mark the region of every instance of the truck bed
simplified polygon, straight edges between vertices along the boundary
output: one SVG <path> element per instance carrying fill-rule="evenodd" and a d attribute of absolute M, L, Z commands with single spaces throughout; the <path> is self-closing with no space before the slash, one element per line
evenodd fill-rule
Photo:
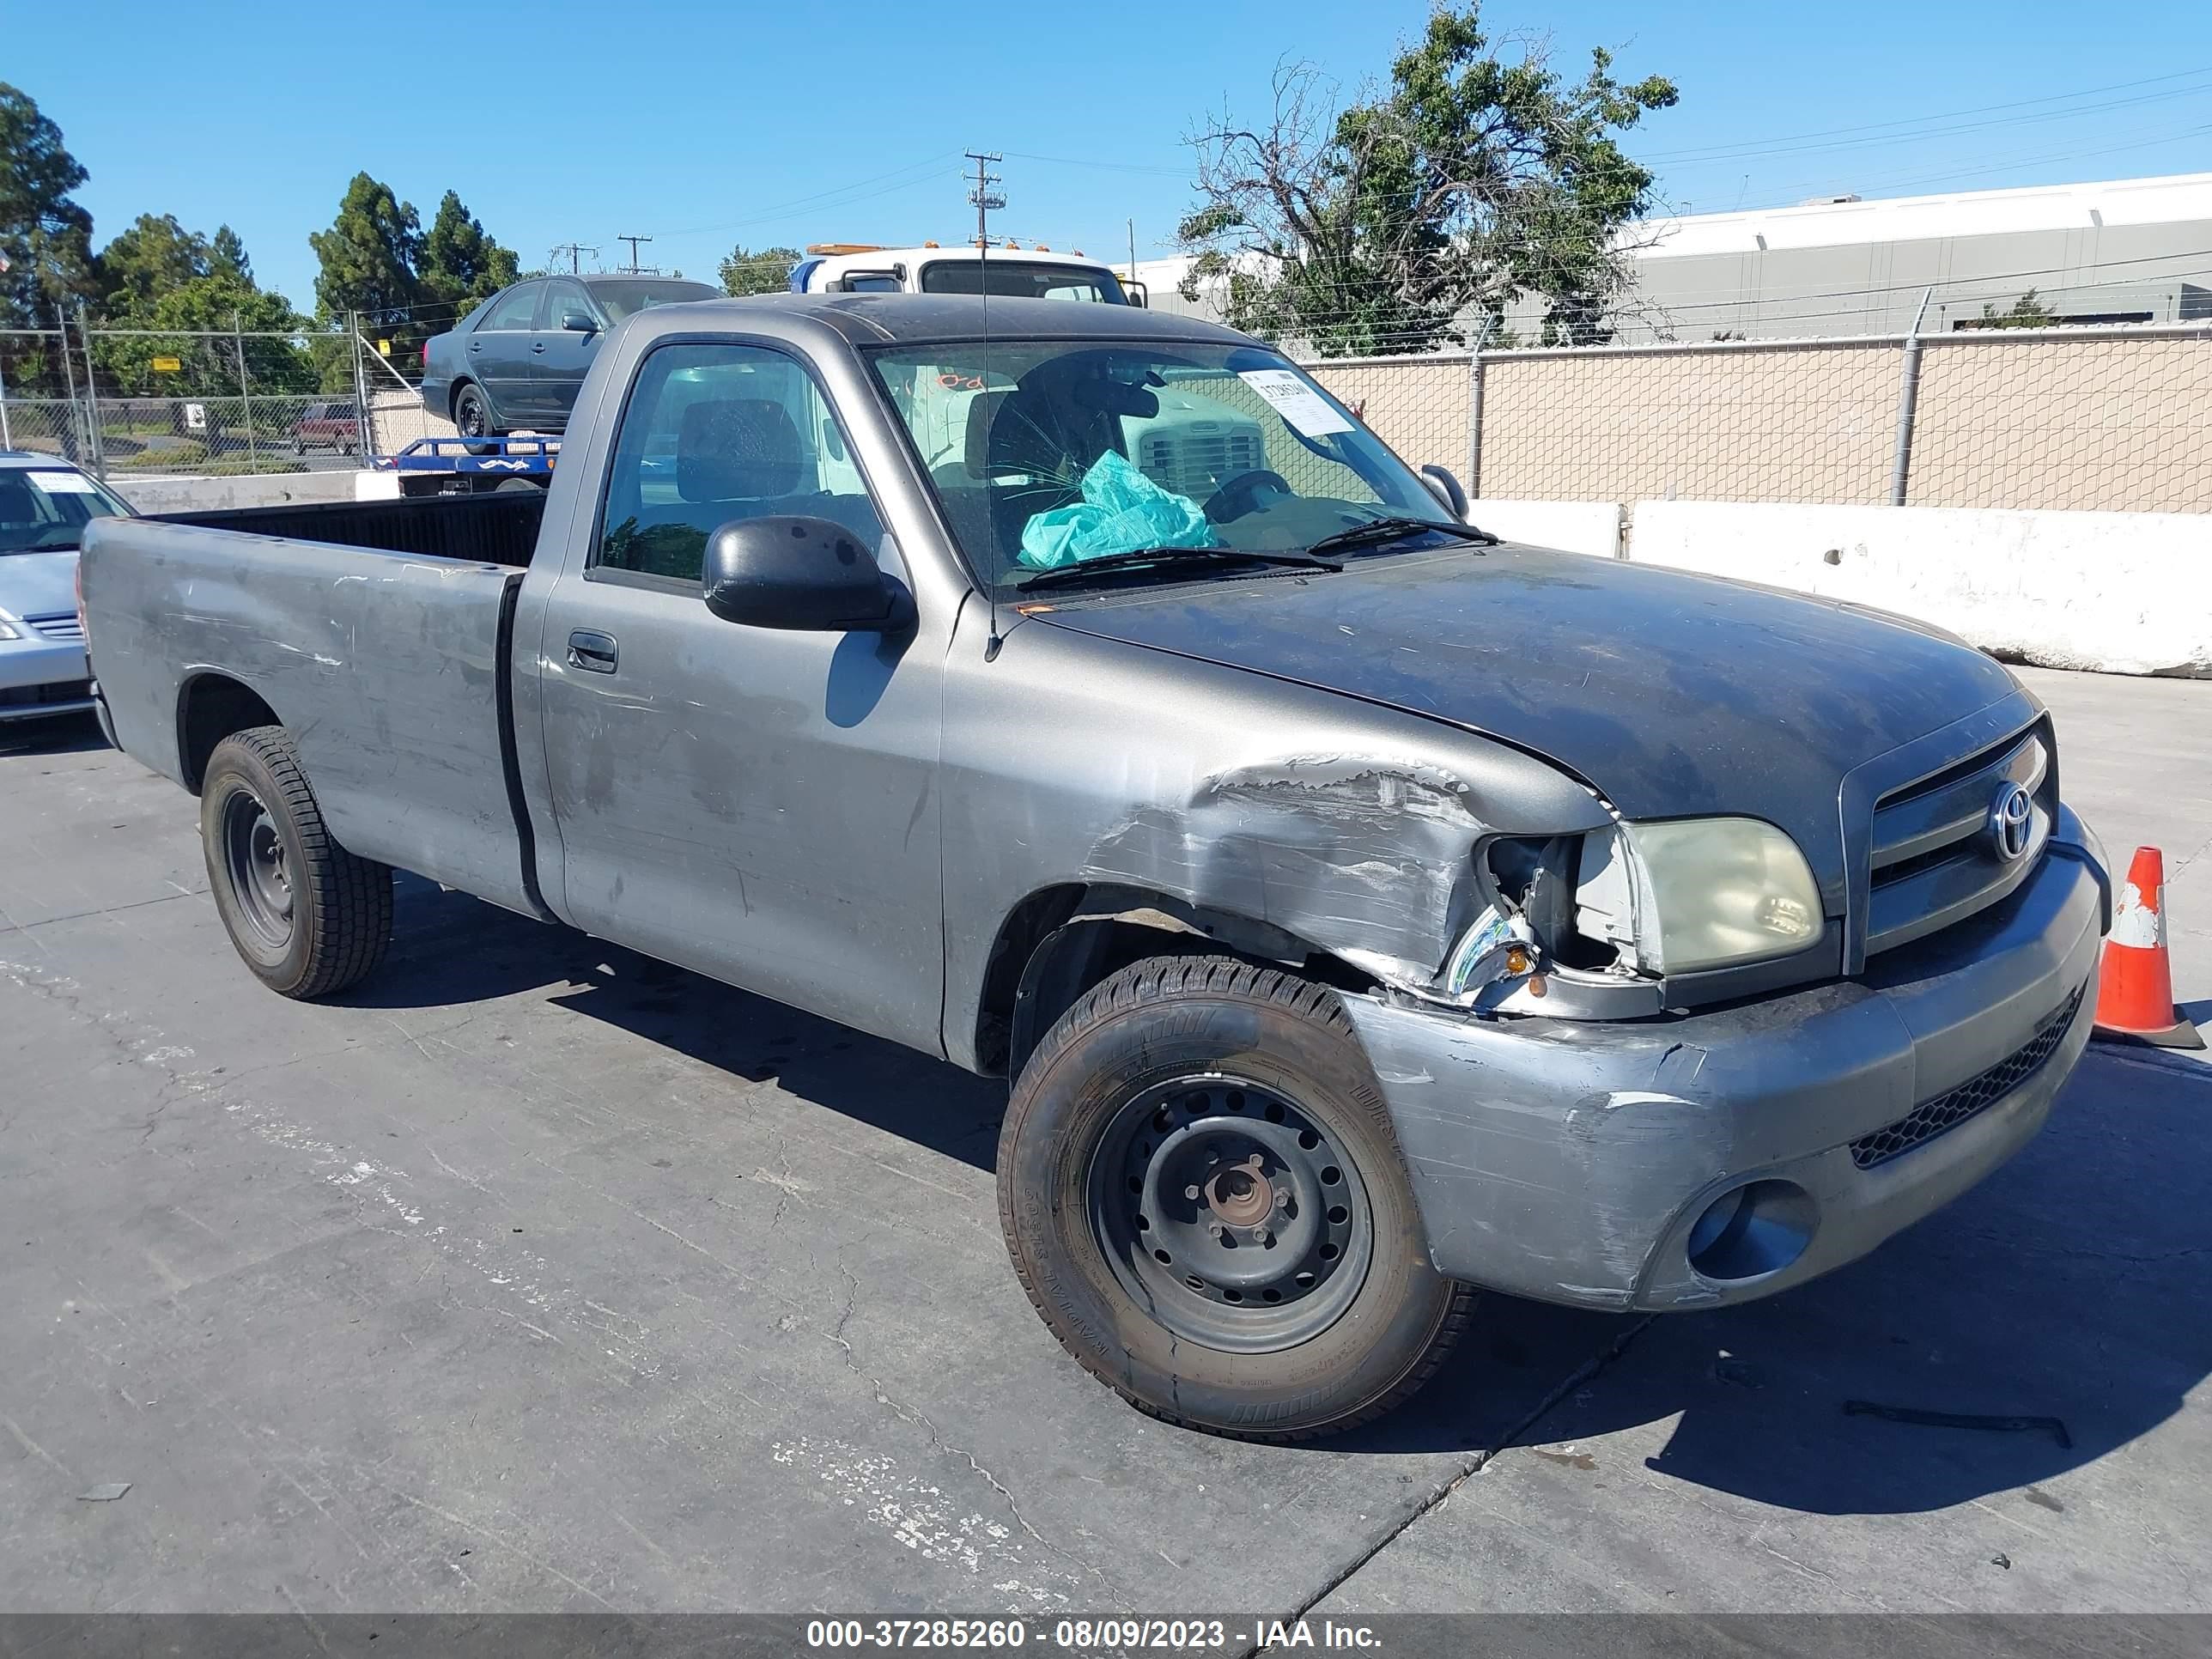
<path fill-rule="evenodd" d="M 545 502 L 546 491 L 532 485 L 471 495 L 441 495 L 360 502 L 304 503 L 160 515 L 160 521 L 309 542 L 527 568 L 531 562 Z"/>
<path fill-rule="evenodd" d="M 545 497 L 535 489 L 473 496 L 283 507 L 100 522 L 86 539 L 81 572 L 93 669 L 118 740 L 125 750 L 195 792 L 222 715 L 257 702 L 289 731 L 330 828 L 352 852 L 542 916 L 514 744 L 513 634 L 516 601 Z"/>

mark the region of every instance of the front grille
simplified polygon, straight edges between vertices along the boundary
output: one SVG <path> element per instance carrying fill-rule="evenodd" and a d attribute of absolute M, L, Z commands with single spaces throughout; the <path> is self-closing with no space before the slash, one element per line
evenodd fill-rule
<path fill-rule="evenodd" d="M 49 641 L 59 643 L 82 643 L 84 635 L 79 617 L 74 611 L 40 616 L 26 616 L 23 620 L 33 630 Z"/>
<path fill-rule="evenodd" d="M 1265 465 L 1258 434 L 1249 430 L 1230 428 L 1213 432 L 1205 430 L 1209 422 L 1174 432 L 1149 434 L 1140 446 L 1139 467 L 1155 483 L 1170 490 L 1200 500 L 1212 495 L 1224 482 Z"/>
<path fill-rule="evenodd" d="M 1865 947 L 1869 955 L 1909 943 L 1976 913 L 2012 892 L 2038 864 L 2055 822 L 2057 808 L 2055 751 L 2048 726 L 2041 723 L 1881 798 L 1875 805 L 1871 830 Z M 1990 807 L 2002 785 L 2016 782 L 2028 790 L 2033 805 L 2030 838 L 2026 856 L 2009 861 L 2000 857 L 1987 827 Z"/>
<path fill-rule="evenodd" d="M 2012 1054 L 1970 1079 L 1915 1107 L 1907 1115 L 1850 1143 L 1853 1162 L 1861 1170 L 1877 1167 L 1970 1120 L 2027 1081 L 2050 1059 L 2069 1030 L 2087 988 L 2078 987 L 2064 1004 L 2039 1024 L 2032 1038 Z"/>

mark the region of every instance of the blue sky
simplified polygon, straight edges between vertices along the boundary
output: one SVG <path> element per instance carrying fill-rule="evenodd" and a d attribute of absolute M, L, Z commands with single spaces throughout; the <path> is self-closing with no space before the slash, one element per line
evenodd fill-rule
<path fill-rule="evenodd" d="M 9 5 L 0 75 L 37 98 L 92 176 L 80 193 L 102 242 L 142 211 L 171 211 L 192 228 L 236 227 L 264 279 L 310 307 L 314 264 L 306 234 L 329 223 L 348 178 L 365 167 L 428 216 L 449 186 L 530 266 L 557 242 L 599 243 L 605 266 L 625 258 L 618 232 L 653 234 L 645 259 L 706 277 L 732 243 L 956 239 L 973 224 L 959 173 L 963 149 L 1001 149 L 1008 206 L 994 230 L 1120 257 L 1133 217 L 1139 257 L 1170 251 L 1175 221 L 1189 199 L 1184 132 L 1208 109 L 1257 116 L 1279 58 L 1314 60 L 1349 87 L 1385 73 L 1396 41 L 1421 27 L 1421 0 L 1219 0 L 1184 7 L 1133 1 L 1083 8 L 1000 3 L 685 4 L 672 0 L 331 9 L 119 1 L 62 6 Z M 1634 137 L 1670 201 L 1707 212 L 1853 189 L 1871 196 L 2212 169 L 2212 6 L 2162 0 L 2110 14 L 2040 0 L 1844 6 L 1496 3 L 1485 9 L 1492 33 L 1547 32 L 1560 62 L 1578 67 L 1589 45 L 1613 47 L 1623 75 L 1671 75 L 1683 96 Z"/>

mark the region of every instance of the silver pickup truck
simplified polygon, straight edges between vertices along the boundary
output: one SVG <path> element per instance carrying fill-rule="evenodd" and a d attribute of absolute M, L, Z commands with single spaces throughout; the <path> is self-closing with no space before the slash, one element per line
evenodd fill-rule
<path fill-rule="evenodd" d="M 624 323 L 594 361 L 550 489 L 169 522 L 102 520 L 86 540 L 82 594 L 98 692 L 119 746 L 197 795 L 214 900 L 247 968 L 286 996 L 335 994 L 376 969 L 391 930 L 395 866 L 1012 1081 L 997 1169 L 1003 1231 L 1030 1298 L 1073 1357 L 1146 1412 L 1224 1433 L 1290 1439 L 1346 1429 L 1407 1398 L 1475 1313 L 1475 1287 L 1604 1310 L 1699 1309 L 1771 1293 L 1850 1261 L 1985 1176 L 2035 1133 L 2087 1041 L 2110 896 L 2102 850 L 2063 802 L 2051 721 L 2005 668 L 1931 628 L 1844 605 L 1603 559 L 1495 544 L 1441 471 L 1417 476 L 1303 371 L 1243 335 L 1133 307 L 843 294 L 666 306 Z"/>

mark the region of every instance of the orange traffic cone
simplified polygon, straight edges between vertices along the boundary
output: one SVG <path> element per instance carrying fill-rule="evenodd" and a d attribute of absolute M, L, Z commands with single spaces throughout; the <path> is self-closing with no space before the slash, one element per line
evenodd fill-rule
<path fill-rule="evenodd" d="M 2201 1049 L 2207 1046 L 2193 1024 L 2183 1015 L 2174 1003 L 2165 927 L 2162 855 L 2156 847 L 2138 847 L 2118 895 L 2112 927 L 2105 948 L 2094 1035 L 2175 1048 Z"/>

